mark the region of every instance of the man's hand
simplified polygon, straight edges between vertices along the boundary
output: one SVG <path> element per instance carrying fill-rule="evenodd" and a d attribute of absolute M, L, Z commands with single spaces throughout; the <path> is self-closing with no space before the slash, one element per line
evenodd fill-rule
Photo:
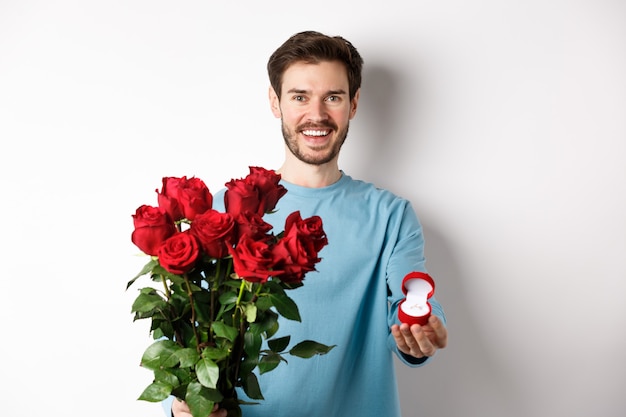
<path fill-rule="evenodd" d="M 427 324 L 422 326 L 415 324 L 411 326 L 403 322 L 400 326 L 394 324 L 391 328 L 392 334 L 400 351 L 416 358 L 420 358 L 433 356 L 438 349 L 446 348 L 447 342 L 447 330 L 439 318 L 434 315 L 431 315 Z"/>
<path fill-rule="evenodd" d="M 186 403 L 175 398 L 172 405 L 172 415 L 175 417 L 192 417 L 191 413 Z M 226 417 L 228 412 L 224 409 L 218 409 L 217 403 L 214 407 L 213 411 L 208 417 Z"/>

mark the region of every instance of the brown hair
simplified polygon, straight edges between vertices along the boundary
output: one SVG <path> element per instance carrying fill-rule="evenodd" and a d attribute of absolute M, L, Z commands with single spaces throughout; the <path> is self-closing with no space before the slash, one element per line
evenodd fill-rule
<path fill-rule="evenodd" d="M 354 46 L 347 40 L 339 36 L 331 37 L 315 31 L 305 31 L 293 35 L 274 52 L 269 59 L 267 67 L 270 83 L 279 98 L 281 97 L 281 88 L 283 75 L 289 66 L 295 62 L 318 63 L 324 61 L 339 61 L 346 66 L 349 85 L 349 96 L 352 100 L 361 85 L 363 60 Z"/>

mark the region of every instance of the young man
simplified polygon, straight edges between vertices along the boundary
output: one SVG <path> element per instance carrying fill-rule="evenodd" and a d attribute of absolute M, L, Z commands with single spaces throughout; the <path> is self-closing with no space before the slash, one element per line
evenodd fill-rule
<path fill-rule="evenodd" d="M 280 229 L 288 213 L 299 209 L 303 218 L 315 215 L 321 216 L 329 244 L 320 253 L 322 260 L 317 266 L 318 271 L 307 275 L 305 285 L 290 293 L 300 310 L 302 322 L 281 321 L 279 332 L 295 342 L 308 339 L 336 347 L 326 355 L 305 359 L 295 358 L 259 378 L 265 401 L 242 408 L 244 417 L 345 417 L 397 417 L 401 416 L 393 363 L 394 352 L 408 366 L 419 367 L 448 343 L 444 313 L 439 303 L 431 297 L 432 314 L 427 325 L 400 325 L 397 316 L 398 304 L 403 299 L 402 280 L 411 271 L 425 271 L 422 228 L 409 202 L 371 184 L 353 179 L 338 168 L 338 155 L 348 133 L 349 123 L 356 113 L 359 100 L 363 60 L 352 44 L 340 37 L 331 37 L 311 31 L 294 35 L 275 51 L 268 63 L 270 83 L 269 100 L 273 114 L 281 120 L 285 146 L 285 161 L 278 171 L 288 192 L 279 202 L 274 213 L 263 218 Z M 188 407 L 175 399 L 171 407 L 173 417 L 189 417 Z M 216 410 L 210 417 L 225 416 L 225 410 Z"/>

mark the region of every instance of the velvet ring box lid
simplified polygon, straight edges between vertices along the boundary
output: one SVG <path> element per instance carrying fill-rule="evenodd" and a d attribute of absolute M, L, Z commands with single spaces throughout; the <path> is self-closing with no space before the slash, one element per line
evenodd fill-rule
<path fill-rule="evenodd" d="M 406 297 L 400 303 L 398 309 L 398 318 L 402 323 L 406 323 L 410 325 L 415 324 L 426 325 L 431 313 L 431 306 L 427 300 L 434 294 L 435 287 L 434 280 L 428 274 L 421 272 L 411 272 L 404 277 L 402 284 L 402 290 Z"/>

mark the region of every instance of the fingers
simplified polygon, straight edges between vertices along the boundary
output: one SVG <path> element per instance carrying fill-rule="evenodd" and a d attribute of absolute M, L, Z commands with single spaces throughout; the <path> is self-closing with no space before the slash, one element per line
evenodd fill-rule
<path fill-rule="evenodd" d="M 422 354 L 422 356 L 417 356 L 415 357 L 429 356 L 433 356 L 437 350 L 437 346 L 429 339 L 423 326 L 414 325 L 409 328 L 409 333 L 414 337 L 416 346 L 413 347 L 413 350 Z M 408 343 L 410 347 L 412 343 Z"/>
<path fill-rule="evenodd" d="M 439 349 L 445 348 L 447 345 L 448 334 L 447 329 L 442 322 L 437 316 L 432 315 L 429 319 L 429 324 L 433 331 L 435 336 L 434 340 L 436 344 Z"/>
<path fill-rule="evenodd" d="M 191 415 L 190 411 L 186 403 L 175 398 L 172 404 L 172 415 L 175 417 L 190 417 Z"/>
<path fill-rule="evenodd" d="M 418 358 L 426 357 L 426 353 L 422 350 L 423 348 L 420 344 L 420 339 L 425 346 L 426 342 L 422 339 L 426 336 L 423 336 L 422 327 L 418 325 L 409 326 L 408 324 L 404 323 L 399 326 L 397 325 L 392 326 L 392 333 L 393 335 L 399 350 L 408 355 Z M 428 351 L 428 346 L 425 347 Z"/>
<path fill-rule="evenodd" d="M 406 354 L 417 358 L 421 358 L 425 356 L 433 356 L 437 350 L 446 347 L 447 343 L 447 330 L 439 318 L 433 315 L 429 319 L 429 324 L 422 326 L 416 324 L 411 326 L 407 324 L 395 325 L 391 328 L 392 334 L 400 351 Z"/>
<path fill-rule="evenodd" d="M 172 415 L 175 417 L 191 417 L 192 415 L 190 410 L 186 402 L 181 401 L 175 398 L 172 404 Z M 219 409 L 218 404 L 215 404 L 212 413 L 207 417 L 227 417 L 227 410 L 223 409 Z"/>
<path fill-rule="evenodd" d="M 391 327 L 391 331 L 397 346 L 400 351 L 406 354 L 410 354 L 410 349 L 405 340 L 405 338 L 401 331 L 401 326 L 395 325 L 395 324 Z"/>

